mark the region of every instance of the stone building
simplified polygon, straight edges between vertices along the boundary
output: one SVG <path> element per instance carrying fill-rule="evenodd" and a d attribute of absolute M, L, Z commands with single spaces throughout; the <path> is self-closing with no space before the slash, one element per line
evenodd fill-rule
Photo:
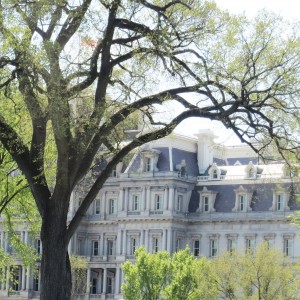
<path fill-rule="evenodd" d="M 88 261 L 87 283 L 84 291 L 76 299 L 122 299 L 121 288 L 123 277 L 121 266 L 126 259 L 133 259 L 135 249 L 141 245 L 145 246 L 148 252 L 156 252 L 160 250 L 166 250 L 172 253 L 188 246 L 195 257 L 205 256 L 213 258 L 225 251 L 235 250 L 242 252 L 253 249 L 265 240 L 270 246 L 280 249 L 293 260 L 300 256 L 300 243 L 297 233 L 297 229 L 288 223 L 287 216 L 297 209 L 296 197 L 297 177 L 291 178 L 289 170 L 285 164 L 277 161 L 263 163 L 248 146 L 227 147 L 213 143 L 215 136 L 208 130 L 203 130 L 194 138 L 173 134 L 165 138 L 149 143 L 137 151 L 128 164 L 120 163 L 111 175 L 86 214 L 84 220 L 73 237 L 69 246 L 69 252 L 85 257 Z M 0 287 L 0 299 L 38 299 L 39 279 L 28 270 L 23 270 L 21 261 L 16 260 L 15 283 L 3 282 Z M 81 184 L 74 192 L 69 213 L 71 217 L 78 207 L 87 187 L 95 174 L 102 169 L 100 162 L 90 176 L 83 180 Z M 20 228 L 21 239 L 33 243 L 39 252 L 42 246 L 39 239 L 29 241 L 26 228 Z M 1 246 L 10 251 L 5 233 L 1 232 Z"/>

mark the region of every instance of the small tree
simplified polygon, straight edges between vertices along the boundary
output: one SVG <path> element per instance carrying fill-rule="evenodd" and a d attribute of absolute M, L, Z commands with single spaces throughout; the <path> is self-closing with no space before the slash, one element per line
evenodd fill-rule
<path fill-rule="evenodd" d="M 127 260 L 123 265 L 123 271 L 125 275 L 125 282 L 122 286 L 122 291 L 126 300 L 157 300 L 161 298 L 162 293 L 168 282 L 170 274 L 171 262 L 169 252 L 162 252 L 160 251 L 154 254 L 146 253 L 146 248 L 142 247 L 135 251 L 135 264 Z"/>
<path fill-rule="evenodd" d="M 298 266 L 283 257 L 281 253 L 274 249 L 269 249 L 265 242 L 257 248 L 256 253 L 248 253 L 244 255 L 239 255 L 236 253 L 227 253 L 206 264 L 207 268 L 200 271 L 199 277 L 199 289 L 204 294 L 210 294 L 210 298 L 203 297 L 200 299 L 249 300 L 295 300 L 299 298 L 299 290 L 300 278 L 298 272 Z M 206 282 L 203 278 L 207 278 Z"/>

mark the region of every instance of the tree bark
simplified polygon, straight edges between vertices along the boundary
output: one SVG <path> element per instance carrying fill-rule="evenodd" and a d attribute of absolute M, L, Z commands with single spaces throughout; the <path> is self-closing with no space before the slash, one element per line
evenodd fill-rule
<path fill-rule="evenodd" d="M 71 300 L 71 294 L 72 284 L 71 275 L 71 267 L 68 252 L 68 240 L 66 240 L 66 232 L 65 234 L 66 224 L 64 221 L 65 217 L 53 216 L 51 218 L 51 211 L 43 221 L 41 232 L 42 246 L 41 276 L 41 283 L 42 281 L 40 299 L 43 300 Z"/>

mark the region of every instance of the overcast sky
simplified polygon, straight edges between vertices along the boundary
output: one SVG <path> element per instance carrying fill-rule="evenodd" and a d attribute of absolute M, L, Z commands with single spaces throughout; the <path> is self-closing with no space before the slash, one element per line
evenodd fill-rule
<path fill-rule="evenodd" d="M 300 0 L 215 0 L 218 6 L 231 12 L 236 14 L 243 13 L 250 18 L 255 16 L 259 10 L 264 9 L 270 10 L 276 13 L 281 15 L 285 18 L 291 20 L 300 20 Z M 208 128 L 212 129 L 219 137 L 216 141 L 221 143 L 230 144 L 238 144 L 239 140 L 235 136 L 233 133 L 227 130 L 221 125 L 217 122 L 212 122 L 208 120 L 201 120 L 197 119 L 195 120 L 190 119 L 183 122 L 175 131 L 182 134 L 192 136 L 197 133 L 199 129 L 203 129 Z"/>

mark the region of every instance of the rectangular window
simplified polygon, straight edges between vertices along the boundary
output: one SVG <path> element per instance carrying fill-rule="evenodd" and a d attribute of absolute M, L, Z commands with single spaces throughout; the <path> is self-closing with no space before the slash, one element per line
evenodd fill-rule
<path fill-rule="evenodd" d="M 249 253 L 254 253 L 255 251 L 255 239 L 253 238 L 250 238 L 246 239 L 246 252 Z"/>
<path fill-rule="evenodd" d="M 218 240 L 216 239 L 211 239 L 210 242 L 210 257 L 216 257 L 218 254 Z"/>
<path fill-rule="evenodd" d="M 245 195 L 239 195 L 239 201 L 240 207 L 240 211 L 246 211 L 246 199 Z"/>
<path fill-rule="evenodd" d="M 108 277 L 107 280 L 107 293 L 109 294 L 113 293 L 113 279 L 112 277 Z"/>
<path fill-rule="evenodd" d="M 237 246 L 237 240 L 235 239 L 228 239 L 228 252 L 233 253 L 235 250 L 236 252 Z"/>
<path fill-rule="evenodd" d="M 177 252 L 181 250 L 181 238 L 177 238 L 176 240 L 176 244 L 175 251 Z"/>
<path fill-rule="evenodd" d="M 198 240 L 194 240 L 193 243 L 193 255 L 197 257 L 199 256 L 200 252 L 200 241 Z"/>
<path fill-rule="evenodd" d="M 38 269 L 34 271 L 33 282 L 33 290 L 35 291 L 39 291 L 39 269 Z"/>
<path fill-rule="evenodd" d="M 113 240 L 108 240 L 107 245 L 107 255 L 113 255 L 114 253 L 114 244 Z"/>
<path fill-rule="evenodd" d="M 203 205 L 203 210 L 204 212 L 208 212 L 209 210 L 209 198 L 208 196 L 204 196 L 202 197 Z"/>
<path fill-rule="evenodd" d="M 135 251 L 137 247 L 137 239 L 135 238 L 131 238 L 131 243 L 130 247 L 131 245 L 130 255 L 134 255 Z"/>
<path fill-rule="evenodd" d="M 277 210 L 279 211 L 283 210 L 283 195 L 281 194 L 277 194 L 276 197 L 276 202 Z"/>
<path fill-rule="evenodd" d="M 292 256 L 293 240 L 289 238 L 285 238 L 284 241 L 284 255 L 287 256 Z"/>
<path fill-rule="evenodd" d="M 100 199 L 98 198 L 99 199 L 95 199 L 95 214 L 98 215 L 100 214 Z"/>
<path fill-rule="evenodd" d="M 82 239 L 78 239 L 77 242 L 77 254 L 79 255 L 83 255 L 83 240 Z"/>
<path fill-rule="evenodd" d="M 162 196 L 159 194 L 155 194 L 155 210 L 162 210 Z"/>
<path fill-rule="evenodd" d="M 151 158 L 147 158 L 146 161 L 146 171 L 149 172 L 152 170 L 151 165 Z"/>
<path fill-rule="evenodd" d="M 272 238 L 265 238 L 265 243 L 267 244 L 267 248 L 269 249 L 273 248 L 274 244 L 274 239 Z"/>
<path fill-rule="evenodd" d="M 181 212 L 182 210 L 183 197 L 182 195 L 178 195 L 177 200 L 176 211 Z"/>
<path fill-rule="evenodd" d="M 135 211 L 139 211 L 140 209 L 140 200 L 138 195 L 133 195 L 132 200 L 133 201 L 132 206 L 132 210 Z"/>
<path fill-rule="evenodd" d="M 117 175 L 116 169 L 113 169 L 112 174 L 111 172 L 111 177 L 116 177 Z"/>
<path fill-rule="evenodd" d="M 115 208 L 116 200 L 114 199 L 109 199 L 109 213 L 112 214 L 116 213 L 116 206 Z"/>
<path fill-rule="evenodd" d="M 35 245 L 35 249 L 37 253 L 37 254 L 41 254 L 41 240 L 39 239 L 35 239 L 35 243 L 34 247 Z"/>
<path fill-rule="evenodd" d="M 153 253 L 157 253 L 159 250 L 160 244 L 159 246 L 160 241 L 159 238 L 155 237 L 153 239 Z"/>
<path fill-rule="evenodd" d="M 100 242 L 96 241 L 91 242 L 93 243 L 93 256 L 98 256 L 99 254 L 99 243 Z"/>
<path fill-rule="evenodd" d="M 92 281 L 91 295 L 92 294 L 97 294 L 97 285 L 98 279 L 97 278 L 93 278 Z"/>

